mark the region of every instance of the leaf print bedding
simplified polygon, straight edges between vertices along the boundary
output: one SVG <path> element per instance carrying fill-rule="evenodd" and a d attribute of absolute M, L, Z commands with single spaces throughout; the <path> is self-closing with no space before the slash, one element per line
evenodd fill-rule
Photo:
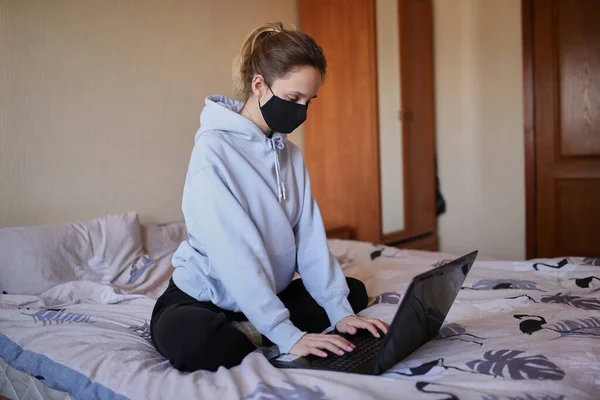
<path fill-rule="evenodd" d="M 240 366 L 215 372 L 179 373 L 151 345 L 149 322 L 157 291 L 141 293 L 139 288 L 128 292 L 126 287 L 84 282 L 72 282 L 57 286 L 39 296 L 0 295 L 0 395 L 10 399 L 48 398 L 55 399 L 155 399 L 182 398 L 267 400 L 272 399 L 475 399 L 479 400 L 538 399 L 597 399 L 600 389 L 600 264 L 597 259 L 564 258 L 511 262 L 481 259 L 476 262 L 437 337 L 379 377 L 306 370 L 284 370 L 272 368 L 260 349 L 249 355 Z M 364 281 L 370 297 L 370 307 L 360 314 L 368 317 L 377 317 L 390 322 L 413 276 L 455 257 L 448 254 L 403 250 L 361 242 L 331 240 L 330 249 L 342 264 L 345 274 Z M 148 287 L 162 287 L 169 274 L 158 270 L 154 283 L 149 281 Z"/>

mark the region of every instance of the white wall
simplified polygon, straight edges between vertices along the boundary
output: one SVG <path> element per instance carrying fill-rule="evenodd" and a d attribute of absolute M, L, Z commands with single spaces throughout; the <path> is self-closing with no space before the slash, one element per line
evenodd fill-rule
<path fill-rule="evenodd" d="M 401 108 L 400 65 L 398 25 L 398 0 L 376 0 L 377 40 L 377 69 L 378 91 L 379 134 L 382 216 L 382 230 L 383 234 L 404 230 L 403 162 L 402 143 L 402 128 L 399 116 Z"/>
<path fill-rule="evenodd" d="M 484 255 L 508 259 L 523 259 L 525 246 L 524 227 L 524 158 L 522 76 L 521 0 L 434 0 L 435 34 L 435 74 L 438 165 L 443 193 L 449 210 L 438 220 L 442 252 L 463 253 L 478 248 Z"/>
<path fill-rule="evenodd" d="M 276 20 L 297 25 L 297 0 L 175 0 L 51 0 L 0 0 L 0 226 L 43 224 L 91 218 L 104 214 L 137 210 L 145 221 L 165 222 L 181 219 L 180 206 L 184 177 L 205 96 L 216 93 L 232 95 L 232 62 L 248 32 L 262 23 Z"/>

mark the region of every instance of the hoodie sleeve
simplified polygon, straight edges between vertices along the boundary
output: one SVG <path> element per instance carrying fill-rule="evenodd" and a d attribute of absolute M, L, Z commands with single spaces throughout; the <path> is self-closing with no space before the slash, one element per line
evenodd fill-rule
<path fill-rule="evenodd" d="M 226 289 L 249 320 L 259 331 L 279 347 L 282 353 L 286 353 L 306 334 L 292 324 L 289 312 L 275 292 L 270 261 L 260 235 L 248 214 L 219 176 L 214 167 L 203 167 L 190 178 L 189 182 L 194 205 L 195 219 L 189 233 L 202 243 L 209 258 L 211 266 L 217 274 Z"/>
<path fill-rule="evenodd" d="M 304 171 L 305 181 L 301 214 L 295 230 L 297 249 L 297 257 L 298 271 L 307 290 L 319 305 L 324 308 L 332 325 L 335 326 L 342 318 L 354 314 L 348 300 L 349 289 L 344 275 L 338 262 L 330 252 L 327 244 L 326 235 L 321 215 L 318 206 L 311 193 L 308 173 L 305 167 Z"/>

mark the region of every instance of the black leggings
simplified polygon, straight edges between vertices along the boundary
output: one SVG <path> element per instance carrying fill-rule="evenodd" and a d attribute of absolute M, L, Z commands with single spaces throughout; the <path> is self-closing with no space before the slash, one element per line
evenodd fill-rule
<path fill-rule="evenodd" d="M 248 320 L 243 313 L 224 310 L 209 302 L 201 302 L 184 293 L 171 280 L 167 289 L 158 299 L 153 311 L 151 321 L 151 331 L 152 341 L 157 350 L 168 359 L 176 369 L 187 372 L 202 370 L 216 371 L 221 365 L 227 368 L 240 364 L 244 357 L 256 349 L 244 333 L 235 328 L 230 322 Z M 311 333 L 319 333 L 331 325 L 324 309 L 311 297 L 300 279 L 294 281 L 286 288 L 278 296 L 290 312 L 290 320 L 298 329 Z M 365 287 L 361 281 L 351 278 L 346 278 L 350 291 L 348 299 L 356 314 L 367 307 L 368 299 Z"/>

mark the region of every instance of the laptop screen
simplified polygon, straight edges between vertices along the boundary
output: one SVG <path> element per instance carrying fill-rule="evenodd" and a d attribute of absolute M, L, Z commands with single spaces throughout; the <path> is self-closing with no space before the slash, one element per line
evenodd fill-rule
<path fill-rule="evenodd" d="M 421 346 L 436 336 L 454 301 L 474 261 L 476 253 L 472 253 L 420 275 L 414 278 L 401 303 L 377 358 L 373 373 L 379 374 L 385 371 L 409 355 Z"/>

